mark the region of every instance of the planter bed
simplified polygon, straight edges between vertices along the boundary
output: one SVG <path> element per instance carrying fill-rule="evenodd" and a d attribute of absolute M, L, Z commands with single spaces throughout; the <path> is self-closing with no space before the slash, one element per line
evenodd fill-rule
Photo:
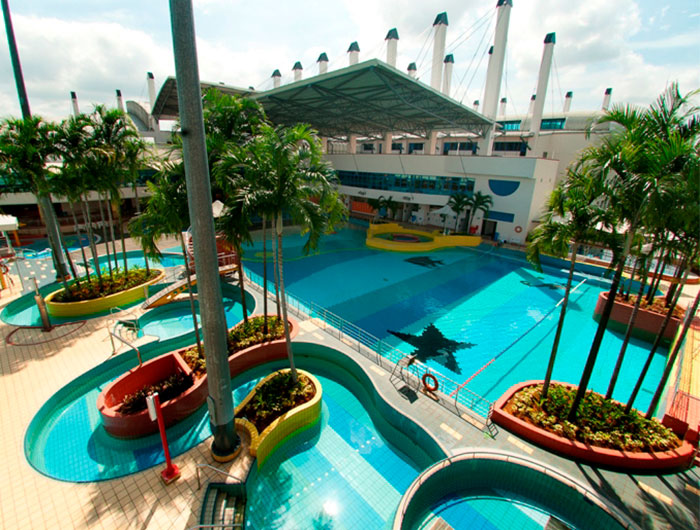
<path fill-rule="evenodd" d="M 653 452 L 631 452 L 595 446 L 561 437 L 521 419 L 505 411 L 506 403 L 519 391 L 529 386 L 541 384 L 543 381 L 527 381 L 513 386 L 495 402 L 491 419 L 497 424 L 522 438 L 563 456 L 579 462 L 616 469 L 623 469 L 642 473 L 650 471 L 670 471 L 688 467 L 692 462 L 695 450 L 693 443 L 697 443 L 697 433 L 689 429 L 680 447 L 672 450 Z M 672 424 L 666 426 L 673 428 Z"/>
<path fill-rule="evenodd" d="M 654 341 L 660 329 L 665 316 L 659 313 L 640 308 L 637 314 L 633 328 L 632 335 L 636 337 L 650 342 Z M 633 310 L 634 302 L 630 303 L 623 302 L 616 298 L 610 317 L 608 327 L 624 333 L 626 331 L 630 316 Z M 668 324 L 663 336 L 668 342 L 674 338 L 681 323 L 680 319 L 672 317 Z M 598 321 L 608 298 L 608 292 L 600 292 L 594 312 L 594 319 Z"/>

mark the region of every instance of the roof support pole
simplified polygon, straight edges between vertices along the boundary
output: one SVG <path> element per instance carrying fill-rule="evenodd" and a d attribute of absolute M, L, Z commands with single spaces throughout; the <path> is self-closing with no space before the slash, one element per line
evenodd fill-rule
<path fill-rule="evenodd" d="M 432 64 L 431 75 L 431 87 L 439 92 L 442 79 L 442 63 L 445 52 L 446 31 L 448 23 L 446 12 L 438 14 L 433 24 L 434 32 L 434 38 Z"/>
<path fill-rule="evenodd" d="M 116 89 L 117 107 L 121 112 L 125 112 L 123 97 L 120 89 Z"/>
<path fill-rule="evenodd" d="M 431 131 L 430 130 L 429 136 L 428 149 L 426 153 L 427 154 L 432 155 L 436 154 L 437 144 L 437 138 L 438 132 L 435 130 Z"/>
<path fill-rule="evenodd" d="M 159 131 L 159 124 L 156 118 L 152 114 L 155 106 L 156 98 L 155 80 L 152 72 L 147 72 L 147 81 L 149 96 L 150 104 L 149 115 L 151 130 L 155 131 Z"/>
<path fill-rule="evenodd" d="M 399 37 L 396 28 L 392 28 L 394 29 L 389 30 L 385 39 L 387 43 L 387 54 L 386 63 L 393 67 L 396 67 L 397 51 L 397 45 Z"/>
<path fill-rule="evenodd" d="M 279 88 L 281 83 L 281 74 L 280 72 L 277 68 L 272 74 L 273 84 L 273 88 Z"/>
<path fill-rule="evenodd" d="M 392 150 L 393 134 L 391 131 L 387 131 L 384 135 L 382 143 L 383 147 L 382 148 L 382 153 L 385 154 L 391 154 Z"/>
<path fill-rule="evenodd" d="M 353 134 L 349 135 L 348 136 L 348 153 L 351 154 L 356 154 L 357 148 L 357 136 Z"/>
<path fill-rule="evenodd" d="M 234 411 L 229 369 L 226 339 L 227 330 L 219 277 L 208 163 L 204 129 L 202 103 L 195 38 L 192 0 L 170 0 L 171 23 L 179 105 L 188 201 L 194 247 L 195 268 L 197 276 L 204 344 L 206 348 L 209 397 L 207 401 L 209 407 L 210 425 L 214 438 L 211 448 L 212 456 L 218 461 L 227 461 L 235 457 L 241 445 L 234 427 Z"/>
<path fill-rule="evenodd" d="M 70 93 L 71 99 L 72 111 L 74 116 L 76 117 L 80 114 L 77 96 L 76 92 L 72 91 Z"/>
<path fill-rule="evenodd" d="M 532 119 L 530 123 L 530 131 L 537 134 L 539 132 L 546 95 L 553 54 L 553 48 L 556 41 L 555 37 L 555 33 L 550 33 L 546 35 L 544 42 L 544 48 L 539 73 L 537 86 L 536 97 L 534 104 Z"/>
<path fill-rule="evenodd" d="M 609 107 L 611 98 L 612 90 L 612 88 L 606 88 L 604 95 L 602 106 L 602 111 L 607 111 Z"/>
<path fill-rule="evenodd" d="M 444 59 L 444 73 L 442 85 L 442 90 L 443 94 L 449 97 L 450 93 L 452 74 L 454 63 L 454 59 L 453 54 L 447 54 Z"/>
<path fill-rule="evenodd" d="M 493 49 L 489 59 L 485 89 L 483 101 L 482 113 L 488 118 L 495 119 L 499 98 L 504 65 L 510 14 L 512 6 L 512 0 L 498 0 L 497 5 L 497 18 Z"/>
<path fill-rule="evenodd" d="M 562 112 L 566 114 L 570 111 L 571 104 L 573 96 L 573 92 L 569 90 L 566 94 L 563 107 L 563 111 Z"/>

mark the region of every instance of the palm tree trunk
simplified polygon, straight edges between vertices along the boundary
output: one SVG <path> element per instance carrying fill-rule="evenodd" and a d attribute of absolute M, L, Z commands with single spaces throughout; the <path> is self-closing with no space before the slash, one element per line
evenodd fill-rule
<path fill-rule="evenodd" d="M 81 285 L 80 283 L 76 269 L 68 248 L 68 246 L 65 241 L 61 233 L 60 239 L 62 248 L 68 262 L 69 267 L 72 275 L 77 286 Z"/>
<path fill-rule="evenodd" d="M 631 410 L 642 385 L 654 356 L 663 339 L 663 336 L 670 320 L 678 300 L 680 296 L 681 290 L 679 290 L 674 297 L 672 305 L 669 309 L 663 321 L 654 343 L 640 374 L 640 375 L 625 408 L 625 411 L 628 415 Z M 689 268 L 685 273 L 685 279 L 689 271 Z"/>
<path fill-rule="evenodd" d="M 546 400 L 553 370 L 554 365 L 563 327 L 567 307 L 575 268 L 577 254 L 576 250 L 577 246 L 575 239 L 572 243 L 572 253 L 570 263 L 570 268 L 558 323 L 547 369 L 541 395 L 541 403 Z"/>
<path fill-rule="evenodd" d="M 626 332 L 611 378 L 605 398 L 607 399 L 611 399 L 613 394 L 627 347 L 630 340 L 635 321 L 641 304 L 641 301 L 644 297 L 644 290 L 646 286 L 647 275 L 645 270 L 643 270 L 643 275 L 638 293 L 628 324 Z"/>
<path fill-rule="evenodd" d="M 75 212 L 74 204 L 75 203 L 71 202 L 69 203 L 73 220 L 75 225 L 82 257 L 86 270 L 86 276 L 88 283 L 90 280 L 89 265 L 87 259 L 82 239 L 82 233 L 79 226 Z"/>
<path fill-rule="evenodd" d="M 117 211 L 118 215 L 119 228 L 121 243 L 123 257 L 124 269 L 125 278 L 127 276 L 128 268 L 127 254 L 126 250 L 125 241 L 124 226 L 123 219 L 120 207 Z"/>
<path fill-rule="evenodd" d="M 262 232 L 263 254 L 263 314 L 264 312 L 263 321 L 263 334 L 267 335 L 269 331 L 268 326 L 268 306 L 267 271 L 267 261 L 266 238 L 266 215 L 262 214 Z"/>
<path fill-rule="evenodd" d="M 700 291 L 697 292 L 692 308 L 686 312 L 684 324 L 680 334 L 677 338 L 672 352 L 669 357 L 665 368 L 649 407 L 645 417 L 651 419 L 658 405 L 660 398 L 669 376 L 685 338 L 689 327 L 696 314 L 700 300 Z"/>
<path fill-rule="evenodd" d="M 116 239 L 114 230 L 114 226 L 112 212 L 112 202 L 108 195 L 106 195 L 105 202 L 108 217 L 109 227 L 109 231 L 111 238 L 112 248 L 112 252 L 115 265 L 115 271 L 119 272 L 118 271 L 119 266 L 118 261 L 116 246 Z"/>
<path fill-rule="evenodd" d="M 109 247 L 109 242 L 107 236 L 106 225 L 103 207 L 102 201 L 98 195 L 98 201 L 101 222 L 102 224 L 102 229 L 103 239 L 105 243 L 105 247 L 108 267 L 110 278 L 113 278 L 113 272 L 111 262 L 111 257 Z"/>
<path fill-rule="evenodd" d="M 98 280 L 100 292 L 103 290 L 103 282 L 99 260 L 93 232 L 89 204 L 86 196 L 86 200 L 82 204 L 84 211 L 84 217 L 87 221 L 89 243 L 93 257 L 93 261 Z"/>
<path fill-rule="evenodd" d="M 673 278 L 674 281 L 670 281 L 668 291 L 665 300 L 665 305 L 668 307 L 675 293 L 679 286 L 680 282 L 681 272 L 685 269 L 686 265 L 684 261 L 680 261 L 676 267 L 676 271 Z"/>
<path fill-rule="evenodd" d="M 279 291 L 279 270 L 278 266 L 279 260 L 279 244 L 277 238 L 273 237 L 275 243 L 273 261 L 273 268 L 275 283 L 275 292 L 277 311 L 277 318 L 281 321 L 281 305 Z M 272 223 L 276 222 L 273 219 Z M 271 228 L 274 230 L 274 227 Z"/>
<path fill-rule="evenodd" d="M 597 331 L 590 349 L 581 379 L 570 411 L 567 419 L 571 422 L 574 422 L 578 413 L 579 406 L 585 395 L 596 360 L 613 306 L 620 282 L 625 263 L 625 259 L 626 253 L 621 258 L 614 275 L 608 295 L 607 301 L 605 305 L 599 321 Z"/>
<path fill-rule="evenodd" d="M 647 294 L 647 302 L 651 304 L 660 284 L 662 277 L 662 272 L 665 268 L 666 263 L 669 258 L 671 253 L 671 249 L 669 249 L 664 258 L 663 251 L 657 260 L 657 265 L 655 269 L 654 276 Z"/>
<path fill-rule="evenodd" d="M 241 254 L 242 254 L 241 249 L 240 239 L 236 238 L 236 242 L 234 244 L 236 254 L 235 258 L 239 277 L 239 285 L 241 293 L 241 302 L 243 314 L 244 322 L 247 323 L 248 321 L 248 315 L 246 303 L 246 293 L 244 285 L 244 274 L 242 265 Z"/>
<path fill-rule="evenodd" d="M 194 300 L 194 295 L 192 287 L 191 276 L 190 271 L 188 266 L 185 267 L 191 312 L 192 314 L 196 343 L 198 352 L 201 358 L 203 353 L 200 335 L 199 332 L 197 315 Z M 186 257 L 186 249 L 184 239 L 181 231 L 179 234 L 182 252 Z"/>
<path fill-rule="evenodd" d="M 282 235 L 282 216 L 280 212 L 277 218 L 277 245 L 279 256 L 278 255 L 279 281 L 279 287 L 282 304 L 282 314 L 285 337 L 286 346 L 292 377 L 293 384 L 297 382 L 297 376 L 292 349 L 289 328 L 286 299 L 284 287 L 283 270 L 283 258 Z"/>

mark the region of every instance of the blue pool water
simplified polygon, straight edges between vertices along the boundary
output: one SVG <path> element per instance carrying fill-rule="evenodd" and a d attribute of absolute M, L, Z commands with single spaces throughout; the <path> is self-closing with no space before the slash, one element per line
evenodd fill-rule
<path fill-rule="evenodd" d="M 515 528 L 525 530 L 540 530 L 546 528 L 550 520 L 550 514 L 516 499 L 512 499 L 494 492 L 493 496 L 483 497 L 452 498 L 448 499 L 425 519 L 419 528 L 425 530 L 429 529 L 439 518 L 446 522 L 453 528 L 478 528 L 484 530 L 509 530 Z"/>
<path fill-rule="evenodd" d="M 284 238 L 285 287 L 290 294 L 304 301 L 314 302 L 406 353 L 413 353 L 421 345 L 429 366 L 458 383 L 464 382 L 496 356 L 494 361 L 468 384 L 467 388 L 493 402 L 513 384 L 530 379 L 543 379 L 550 353 L 559 314 L 555 306 L 562 299 L 567 272 L 550 268 L 539 274 L 524 260 L 519 260 L 494 247 L 448 249 L 426 253 L 398 253 L 368 249 L 364 244 L 365 231 L 345 229 L 323 239 L 318 252 L 305 256 L 302 250 L 305 238 L 293 234 Z M 579 284 L 571 296 L 553 378 L 560 381 L 578 383 L 597 325 L 592 317 L 598 294 L 607 288 L 606 282 L 577 275 L 573 285 Z M 650 348 L 647 343 L 634 338 L 628 348 L 614 398 L 626 402 Z M 592 389 L 605 393 L 623 338 L 622 334 L 607 331 L 590 383 Z M 643 410 L 647 407 L 661 374 L 667 351 L 662 349 L 654 357 L 635 406 Z M 262 275 L 261 243 L 257 242 L 244 253 L 245 266 Z M 267 277 L 273 278 L 270 263 Z"/>
<path fill-rule="evenodd" d="M 418 474 L 418 466 L 383 438 L 372 420 L 381 420 L 376 413 L 372 415 L 352 392 L 342 385 L 343 371 L 326 372 L 317 362 L 299 358 L 300 366 L 314 370 L 324 390 L 321 421 L 316 426 L 280 448 L 259 471 L 254 467 L 246 485 L 248 491 L 247 528 L 291 528 L 308 527 L 310 521 L 320 521 L 335 528 L 381 528 L 391 519 L 402 494 Z M 162 463 L 164 459 L 157 434 L 137 440 L 117 440 L 108 435 L 101 426 L 95 403 L 100 390 L 108 381 L 120 375 L 132 359 L 124 358 L 105 371 L 96 370 L 71 384 L 69 389 L 53 398 L 35 417 L 25 439 L 25 451 L 30 464 L 44 474 L 60 480 L 80 482 L 103 480 L 127 475 Z M 211 436 L 205 405 L 186 420 L 168 429 L 167 436 L 174 457 Z M 234 403 L 240 402 L 263 376 L 286 364 L 272 363 L 233 377 Z"/>
<path fill-rule="evenodd" d="M 25 289 L 29 289 L 28 293 L 7 305 L 0 313 L 0 317 L 5 323 L 17 326 L 42 326 L 41 318 L 34 299 L 33 283 L 25 280 Z M 18 264 L 23 275 L 29 278 L 37 277 L 41 293 L 44 297 L 54 291 L 62 288 L 62 283 L 53 281 L 54 275 L 42 274 L 43 278 L 38 277 L 36 272 L 44 272 L 52 266 L 49 259 L 41 260 L 36 259 L 25 261 L 20 260 Z M 154 267 L 166 268 L 184 265 L 184 259 L 181 254 L 164 254 L 163 258 L 158 262 L 149 259 L 149 266 Z M 127 262 L 129 267 L 145 267 L 145 259 L 142 252 L 137 251 L 127 252 Z M 75 318 L 62 318 L 52 317 L 52 323 L 56 324 L 75 321 Z M 107 269 L 106 257 L 102 256 L 99 261 L 102 269 Z M 99 313 L 79 318 L 81 319 L 103 316 L 108 313 Z M 119 264 L 123 263 L 122 256 L 118 254 Z M 159 287 L 151 287 L 152 290 Z M 46 263 L 41 265 L 42 260 Z"/>

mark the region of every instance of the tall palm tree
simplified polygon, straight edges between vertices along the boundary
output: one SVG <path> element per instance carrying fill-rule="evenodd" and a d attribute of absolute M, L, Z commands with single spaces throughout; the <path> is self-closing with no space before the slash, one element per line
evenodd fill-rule
<path fill-rule="evenodd" d="M 459 217 L 463 211 L 470 207 L 472 203 L 471 198 L 467 194 L 461 193 L 455 193 L 457 194 L 451 195 L 447 203 L 450 207 L 456 214 L 455 227 L 455 232 L 459 231 L 458 230 Z M 469 232 L 469 227 L 467 227 L 467 232 Z"/>
<path fill-rule="evenodd" d="M 49 173 L 48 162 L 57 154 L 54 140 L 57 128 L 55 124 L 44 121 L 41 117 L 35 116 L 22 119 L 7 119 L 0 123 L 0 171 L 8 184 L 24 190 L 29 189 L 37 198 L 40 210 L 44 214 L 52 255 L 57 273 L 67 290 L 67 280 L 62 255 L 63 251 L 55 221 L 55 214 L 50 199 Z"/>
<path fill-rule="evenodd" d="M 307 252 L 316 247 L 322 234 L 333 229 L 335 225 L 345 219 L 347 212 L 333 184 L 333 173 L 323 160 L 320 142 L 312 129 L 308 125 L 300 124 L 289 128 L 265 126 L 261 127 L 259 136 L 253 139 L 252 143 L 260 143 L 258 149 L 268 169 L 266 184 L 270 187 L 265 191 L 260 192 L 268 198 L 267 207 L 272 214 L 279 256 L 277 267 L 283 321 L 287 351 L 293 380 L 296 381 L 297 377 L 289 332 L 287 306 L 285 294 L 282 235 L 283 215 L 289 215 L 293 221 L 301 226 L 302 234 L 309 234 L 303 251 Z"/>
<path fill-rule="evenodd" d="M 187 261 L 187 250 L 183 234 L 190 226 L 189 213 L 184 168 L 184 163 L 178 162 L 165 162 L 162 168 L 156 175 L 154 181 L 147 183 L 150 196 L 141 215 L 133 219 L 129 225 L 136 235 L 145 234 L 141 238 L 141 244 L 152 250 L 158 250 L 154 243 L 163 235 L 174 236 L 178 238 L 185 261 L 185 269 L 197 348 L 201 355 L 202 349 L 189 265 Z"/>
<path fill-rule="evenodd" d="M 468 231 L 471 227 L 472 223 L 477 211 L 482 211 L 485 217 L 486 217 L 490 208 L 493 204 L 493 200 L 491 196 L 487 194 L 482 194 L 479 190 L 472 195 L 472 196 L 468 206 L 470 209 Z"/>
<path fill-rule="evenodd" d="M 601 191 L 600 182 L 592 181 L 589 175 L 569 169 L 566 180 L 553 191 L 548 200 L 546 210 L 541 224 L 532 231 L 528 238 L 527 251 L 527 259 L 541 272 L 540 256 L 542 252 L 565 258 L 571 248 L 570 264 L 564 296 L 562 300 L 559 318 L 541 395 L 541 401 L 546 400 L 563 327 L 576 263 L 577 249 L 580 243 L 594 241 L 597 237 L 596 225 L 604 216 L 604 211 L 598 202 Z"/>

